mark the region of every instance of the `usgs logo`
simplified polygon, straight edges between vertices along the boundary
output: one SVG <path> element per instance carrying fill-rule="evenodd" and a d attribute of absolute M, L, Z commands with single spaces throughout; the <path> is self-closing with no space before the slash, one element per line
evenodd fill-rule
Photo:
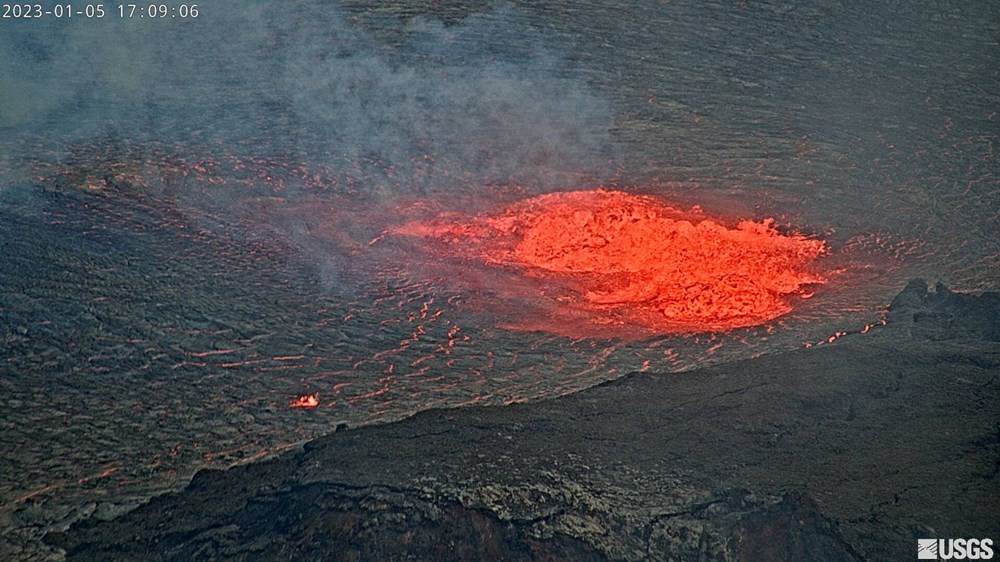
<path fill-rule="evenodd" d="M 921 560 L 989 560 L 993 558 L 994 552 L 992 547 L 993 541 L 987 537 L 983 539 L 918 539 L 917 558 Z"/>

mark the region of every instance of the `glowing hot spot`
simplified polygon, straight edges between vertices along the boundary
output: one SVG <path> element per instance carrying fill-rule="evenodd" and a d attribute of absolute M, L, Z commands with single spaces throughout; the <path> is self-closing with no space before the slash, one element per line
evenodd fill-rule
<path fill-rule="evenodd" d="M 550 296 L 564 306 L 574 307 L 595 324 L 634 324 L 661 331 L 721 330 L 763 323 L 791 311 L 790 296 L 809 298 L 803 287 L 826 281 L 812 269 L 813 261 L 826 251 L 823 241 L 777 232 L 773 220 L 742 222 L 732 229 L 710 219 L 693 219 L 655 199 L 614 191 L 597 190 L 548 194 L 524 200 L 496 214 L 469 217 L 453 214 L 405 225 L 395 232 L 434 241 L 436 251 L 453 257 L 480 260 L 546 282 Z"/>
<path fill-rule="evenodd" d="M 300 396 L 295 400 L 290 402 L 289 406 L 293 408 L 316 408 L 319 404 L 318 394 L 312 394 Z"/>

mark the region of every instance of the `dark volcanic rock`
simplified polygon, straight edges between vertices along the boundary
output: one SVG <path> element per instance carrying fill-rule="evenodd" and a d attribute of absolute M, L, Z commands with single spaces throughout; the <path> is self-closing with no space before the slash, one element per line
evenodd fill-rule
<path fill-rule="evenodd" d="M 844 561 L 913 559 L 918 537 L 1000 537 L 1000 350 L 987 334 L 993 329 L 978 307 L 992 307 L 996 296 L 969 298 L 913 283 L 893 304 L 893 316 L 884 336 L 845 338 L 839 343 L 679 374 L 637 374 L 567 397 L 530 404 L 424 412 L 402 422 L 333 433 L 282 457 L 221 472 L 203 472 L 181 493 L 165 495 L 111 522 L 85 521 L 47 540 L 67 550 L 68 560 L 553 560 Z M 924 328 L 914 314 L 924 310 L 951 315 Z"/>
<path fill-rule="evenodd" d="M 973 295 L 953 292 L 941 283 L 936 284 L 934 291 L 930 291 L 926 282 L 921 279 L 913 279 L 891 303 L 889 320 L 898 324 L 916 338 L 939 340 L 977 340 L 1000 341 L 1000 293 Z"/>
<path fill-rule="evenodd" d="M 832 562 L 853 562 L 863 560 L 850 546 L 843 542 L 835 523 L 828 520 L 819 513 L 815 502 L 806 496 L 791 494 L 772 507 L 747 517 L 738 531 L 740 561 L 749 562 L 774 562 L 790 560 L 822 560 Z"/>
<path fill-rule="evenodd" d="M 465 508 L 456 502 L 435 503 L 418 497 L 410 490 L 394 490 L 384 487 L 354 488 L 322 483 L 315 483 L 255 498 L 230 513 L 218 513 L 212 523 L 162 534 L 140 535 L 113 546 L 114 554 L 109 553 L 109 544 L 83 543 L 74 551 L 74 558 L 100 560 L 149 560 L 151 556 L 159 560 L 187 561 L 194 560 L 431 560 L 446 561 L 507 560 L 567 560 L 594 561 L 607 560 L 602 554 L 579 539 L 564 535 L 548 541 L 529 536 L 522 526 L 501 520 L 486 510 Z M 163 504 L 172 514 L 173 503 L 168 501 Z"/>

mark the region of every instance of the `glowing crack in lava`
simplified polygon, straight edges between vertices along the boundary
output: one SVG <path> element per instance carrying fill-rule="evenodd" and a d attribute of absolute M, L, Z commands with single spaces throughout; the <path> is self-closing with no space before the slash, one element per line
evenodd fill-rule
<path fill-rule="evenodd" d="M 472 217 L 448 212 L 428 220 L 410 222 L 392 232 L 425 240 L 429 251 L 443 258 L 478 261 L 509 272 L 500 278 L 497 292 L 528 298 L 526 289 L 534 286 L 537 298 L 550 301 L 544 314 L 549 321 L 513 323 L 514 327 L 580 334 L 579 324 L 633 326 L 656 332 L 716 331 L 761 324 L 791 311 L 791 298 L 809 298 L 806 286 L 826 282 L 814 268 L 814 260 L 827 252 L 823 241 L 777 231 L 771 218 L 760 222 L 742 221 L 733 229 L 707 218 L 695 219 L 651 197 L 601 189 L 547 194 L 523 200 L 497 213 Z M 509 271 L 536 281 L 511 290 Z M 553 328 L 557 320 L 578 324 L 574 329 Z"/>

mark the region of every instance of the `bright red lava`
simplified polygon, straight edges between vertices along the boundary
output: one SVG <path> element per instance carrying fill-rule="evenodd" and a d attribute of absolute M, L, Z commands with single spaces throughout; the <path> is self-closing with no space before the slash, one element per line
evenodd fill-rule
<path fill-rule="evenodd" d="M 794 298 L 809 298 L 806 286 L 826 282 L 814 268 L 814 261 L 826 252 L 824 241 L 776 231 L 773 220 L 740 222 L 734 229 L 705 218 L 691 220 L 679 211 L 651 197 L 600 189 L 549 194 L 525 199 L 497 213 L 471 216 L 448 212 L 430 220 L 414 221 L 396 229 L 392 233 L 423 239 L 432 253 L 446 260 L 482 263 L 502 272 L 490 288 L 497 294 L 525 299 L 525 306 L 507 304 L 530 317 L 509 321 L 510 327 L 551 331 L 568 335 L 597 335 L 586 326 L 605 328 L 595 331 L 607 335 L 607 328 L 631 326 L 655 333 L 719 331 L 765 323 L 791 311 Z M 512 281 L 511 272 L 531 281 Z"/>

